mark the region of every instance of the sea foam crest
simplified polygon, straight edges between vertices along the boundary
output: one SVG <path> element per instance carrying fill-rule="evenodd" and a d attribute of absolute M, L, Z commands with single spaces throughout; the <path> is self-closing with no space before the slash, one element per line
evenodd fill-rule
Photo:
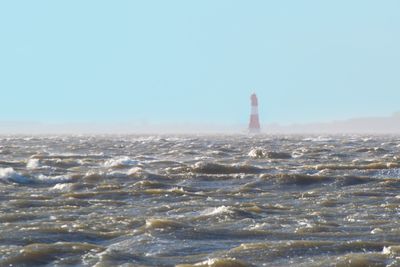
<path fill-rule="evenodd" d="M 248 154 L 249 157 L 254 158 L 265 158 L 266 156 L 266 151 L 264 149 L 260 148 L 253 148 Z"/>
<path fill-rule="evenodd" d="M 0 180 L 4 180 L 17 183 L 28 183 L 32 180 L 26 177 L 25 177 L 17 172 L 12 168 L 10 167 L 6 167 L 8 168 L 0 168 Z"/>
<path fill-rule="evenodd" d="M 104 165 L 105 167 L 112 168 L 119 168 L 134 165 L 138 165 L 140 161 L 134 160 L 126 156 L 122 156 L 124 157 L 119 157 L 110 159 L 105 162 Z"/>
<path fill-rule="evenodd" d="M 48 176 L 40 174 L 36 179 L 37 181 L 42 183 L 51 184 L 66 183 L 71 181 L 72 179 L 71 177 L 67 176 Z"/>
<path fill-rule="evenodd" d="M 261 148 L 253 148 L 248 154 L 249 158 L 260 159 L 266 158 L 271 159 L 290 159 L 292 158 L 292 154 L 291 153 L 275 151 L 266 151 L 265 149 Z"/>
<path fill-rule="evenodd" d="M 56 185 L 51 188 L 53 190 L 65 192 L 70 191 L 73 184 L 69 183 L 57 183 Z"/>
<path fill-rule="evenodd" d="M 35 158 L 30 158 L 32 159 L 29 159 L 26 165 L 26 168 L 31 170 L 36 169 L 40 168 L 39 167 L 39 159 Z"/>
<path fill-rule="evenodd" d="M 190 266 L 194 266 L 209 267 L 218 266 L 224 266 L 239 267 L 243 267 L 250 266 L 244 262 L 241 261 L 236 259 L 237 258 L 210 258 L 212 259 L 208 259 L 202 262 L 196 263 L 193 265 Z M 181 267 L 186 265 L 177 265 L 177 267 Z"/>
<path fill-rule="evenodd" d="M 224 214 L 230 214 L 234 212 L 228 207 L 223 205 L 223 206 L 216 207 L 212 208 L 208 208 L 204 210 L 201 214 L 207 216 L 217 215 Z"/>
<path fill-rule="evenodd" d="M 14 183 L 23 184 L 39 183 L 40 184 L 50 184 L 65 183 L 70 182 L 72 178 L 68 176 L 48 176 L 40 174 L 39 176 L 28 177 L 16 172 L 13 168 L 9 167 L 7 168 L 0 168 L 0 180 L 2 180 Z"/>

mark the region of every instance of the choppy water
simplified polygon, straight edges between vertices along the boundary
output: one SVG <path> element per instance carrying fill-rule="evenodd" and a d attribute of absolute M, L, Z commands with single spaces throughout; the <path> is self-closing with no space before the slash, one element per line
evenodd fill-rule
<path fill-rule="evenodd" d="M 288 137 L 256 136 L 178 136 L 174 137 L 130 136 L 79 137 L 1 137 L 0 142 L 0 266 L 201 266 L 400 266 L 400 136 Z"/>

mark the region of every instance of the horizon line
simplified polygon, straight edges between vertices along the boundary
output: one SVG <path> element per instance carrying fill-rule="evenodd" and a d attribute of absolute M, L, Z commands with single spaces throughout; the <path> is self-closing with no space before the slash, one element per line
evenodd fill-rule
<path fill-rule="evenodd" d="M 66 122 L 59 123 L 51 122 L 29 121 L 17 121 L 0 121 L 0 134 L 4 134 L 8 135 L 13 134 L 19 135 L 32 134 L 90 134 L 225 134 L 248 134 L 248 128 L 246 123 L 236 123 L 224 124 L 212 122 L 203 122 L 195 123 L 181 122 L 147 123 L 133 122 Z M 324 122 L 297 123 L 283 124 L 273 122 L 261 124 L 261 134 L 400 134 L 400 112 L 395 112 L 390 116 L 382 117 L 359 117 L 342 120 L 336 120 Z"/>

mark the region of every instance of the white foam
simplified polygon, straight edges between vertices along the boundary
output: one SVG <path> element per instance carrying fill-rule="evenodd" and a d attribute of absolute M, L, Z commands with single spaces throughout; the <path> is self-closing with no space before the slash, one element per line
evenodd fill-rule
<path fill-rule="evenodd" d="M 387 255 L 391 254 L 391 247 L 390 246 L 388 247 L 384 246 L 382 253 L 383 254 Z"/>
<path fill-rule="evenodd" d="M 38 181 L 43 183 L 54 184 L 70 182 L 71 181 L 71 177 L 65 176 L 52 176 L 40 175 L 35 179 Z"/>
<path fill-rule="evenodd" d="M 304 156 L 304 153 L 303 153 L 298 150 L 296 152 L 295 150 L 292 154 L 292 157 L 295 158 L 299 158 Z"/>
<path fill-rule="evenodd" d="M 0 168 L 0 179 L 5 180 L 6 180 L 17 183 L 27 183 L 31 182 L 31 179 L 28 178 L 23 176 L 15 171 L 13 168 L 9 167 L 7 168 Z"/>
<path fill-rule="evenodd" d="M 143 169 L 140 167 L 134 167 L 130 169 L 127 173 L 127 175 L 132 175 L 139 174 L 143 173 Z"/>
<path fill-rule="evenodd" d="M 265 158 L 266 156 L 266 152 L 261 148 L 253 148 L 248 154 L 249 157 L 254 158 Z"/>
<path fill-rule="evenodd" d="M 57 183 L 56 185 L 52 187 L 52 190 L 63 191 L 63 192 L 70 191 L 72 184 L 68 183 Z"/>
<path fill-rule="evenodd" d="M 14 170 L 14 169 L 10 167 L 8 168 L 0 168 L 0 177 L 1 179 L 5 179 L 15 176 L 17 174 Z"/>
<path fill-rule="evenodd" d="M 209 258 L 206 260 L 195 264 L 192 266 L 210 266 L 208 267 L 215 266 L 244 266 L 244 264 L 239 263 L 236 258 Z M 220 262 L 222 261 L 226 261 L 226 263 Z"/>
<path fill-rule="evenodd" d="M 374 228 L 371 232 L 371 234 L 378 234 L 383 232 L 384 231 L 380 228 Z"/>
<path fill-rule="evenodd" d="M 26 165 L 26 168 L 30 170 L 38 169 L 39 167 L 39 159 L 38 159 L 33 158 L 29 159 Z"/>
<path fill-rule="evenodd" d="M 314 137 L 304 138 L 303 141 L 319 142 L 328 142 L 333 140 L 334 139 L 324 136 L 317 136 L 319 137 Z"/>
<path fill-rule="evenodd" d="M 124 157 L 119 157 L 110 159 L 105 162 L 104 165 L 106 167 L 110 168 L 121 167 L 125 166 L 138 165 L 140 161 L 134 160 L 126 156 L 122 156 Z"/>
<path fill-rule="evenodd" d="M 213 208 L 208 208 L 204 210 L 201 214 L 206 216 L 210 216 L 215 215 L 224 214 L 228 213 L 229 214 L 234 212 L 228 207 L 223 205 L 224 206 L 221 206 Z"/>

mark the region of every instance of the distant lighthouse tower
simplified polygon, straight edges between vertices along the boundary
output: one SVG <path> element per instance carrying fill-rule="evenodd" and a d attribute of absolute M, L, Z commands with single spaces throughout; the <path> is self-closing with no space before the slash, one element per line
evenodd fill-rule
<path fill-rule="evenodd" d="M 251 96 L 251 112 L 249 126 L 249 132 L 252 133 L 259 133 L 260 131 L 260 127 L 258 111 L 258 101 L 257 97 L 255 93 L 254 92 Z"/>

